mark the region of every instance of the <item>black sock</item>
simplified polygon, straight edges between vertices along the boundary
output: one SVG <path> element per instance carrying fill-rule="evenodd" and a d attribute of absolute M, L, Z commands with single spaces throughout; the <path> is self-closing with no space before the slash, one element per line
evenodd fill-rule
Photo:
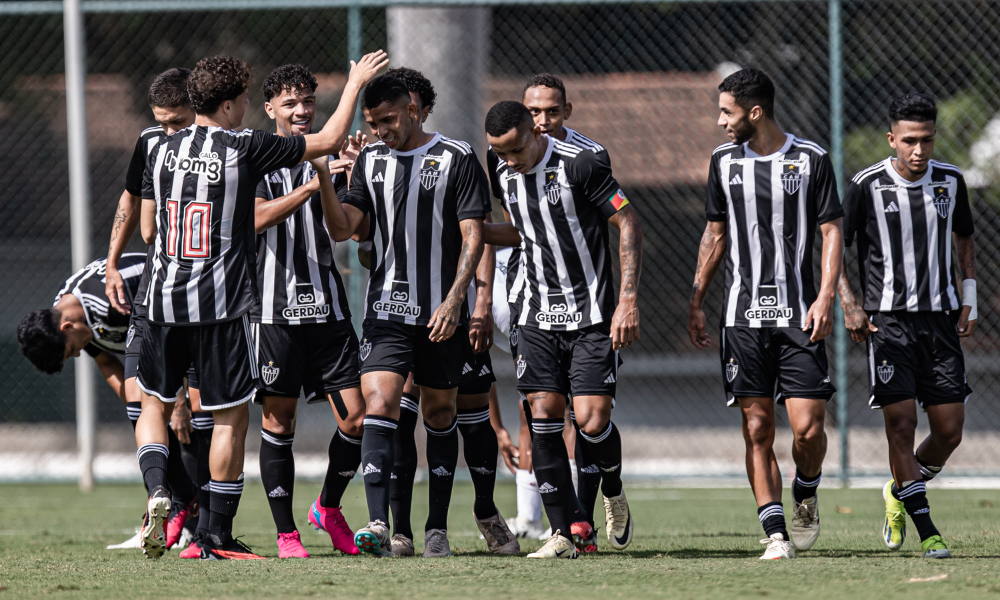
<path fill-rule="evenodd" d="M 137 451 L 137 457 L 147 491 L 151 492 L 156 488 L 162 486 L 167 487 L 167 479 L 168 449 L 166 445 L 155 443 L 150 444 L 143 444 Z"/>
<path fill-rule="evenodd" d="M 211 510 L 210 471 L 209 457 L 214 426 L 214 420 L 210 412 L 194 412 L 192 418 L 192 445 L 197 445 L 197 471 L 195 482 L 199 489 L 199 520 L 195 534 L 208 535 Z"/>
<path fill-rule="evenodd" d="M 464 448 L 464 457 L 469 468 L 475 491 L 474 513 L 478 519 L 485 519 L 494 516 L 498 512 L 493 498 L 495 487 L 498 450 L 498 441 L 490 421 L 490 410 L 488 406 L 483 408 L 469 409 L 458 409 L 457 414 L 458 428 L 462 436 Z"/>
<path fill-rule="evenodd" d="M 361 448 L 362 438 L 346 435 L 338 428 L 331 440 L 328 451 L 329 463 L 324 483 L 319 500 L 320 506 L 328 508 L 335 508 L 340 507 L 343 494 L 356 472 L 361 459 Z"/>
<path fill-rule="evenodd" d="M 242 473 L 238 480 L 232 481 L 219 481 L 212 479 L 209 484 L 211 492 L 209 532 L 215 535 L 232 536 L 233 520 L 237 512 L 244 485 L 244 479 Z"/>
<path fill-rule="evenodd" d="M 458 460 L 458 442 L 457 421 L 453 421 L 449 426 L 443 429 L 434 429 L 424 422 L 427 438 L 426 448 L 429 482 L 428 496 L 429 502 L 429 511 L 424 531 L 435 529 L 447 529 L 447 517 L 451 498 L 455 472 Z"/>
<path fill-rule="evenodd" d="M 581 435 L 580 429 L 576 423 L 574 411 L 570 411 L 571 421 L 576 429 L 575 456 L 578 478 L 577 495 L 589 523 L 594 526 L 594 515 L 597 496 L 601 482 L 601 473 L 599 468 L 588 454 L 587 447 Z"/>
<path fill-rule="evenodd" d="M 259 457 L 261 478 L 278 534 L 296 532 L 292 505 L 295 474 L 295 467 L 292 447 L 295 434 L 277 434 L 262 428 L 262 440 Z"/>
<path fill-rule="evenodd" d="M 187 505 L 197 496 L 197 490 L 185 467 L 180 441 L 173 430 L 168 427 L 169 452 L 167 466 L 167 478 L 173 501 L 182 507 Z"/>
<path fill-rule="evenodd" d="M 601 470 L 602 492 L 605 497 L 611 498 L 621 495 L 622 491 L 621 473 L 622 451 L 620 434 L 613 422 L 609 421 L 606 427 L 601 431 L 592 436 L 588 434 L 581 429 L 579 433 L 584 440 L 587 454 Z"/>
<path fill-rule="evenodd" d="M 564 418 L 532 418 L 532 455 L 534 471 L 542 501 L 553 532 L 559 530 L 564 537 L 571 538 L 571 526 L 575 494 L 572 489 L 572 481 L 567 450 L 562 435 L 564 424 Z"/>
<path fill-rule="evenodd" d="M 922 477 L 925 482 L 931 480 L 939 474 L 943 468 L 944 465 L 938 466 L 934 466 L 926 463 L 919 458 L 915 452 L 914 456 L 920 469 Z"/>
<path fill-rule="evenodd" d="M 767 538 L 776 533 L 781 533 L 786 541 L 790 539 L 786 527 L 785 519 L 781 502 L 772 502 L 758 507 L 758 516 Z"/>
<path fill-rule="evenodd" d="M 400 420 L 394 436 L 395 448 L 390 487 L 390 500 L 393 522 L 393 532 L 413 539 L 413 535 L 410 516 L 411 512 L 414 480 L 418 464 L 418 459 L 415 441 L 415 428 L 419 413 L 419 404 L 417 399 L 405 393 L 401 401 Z"/>
<path fill-rule="evenodd" d="M 916 481 L 899 490 L 894 483 L 892 490 L 894 496 L 903 502 L 906 511 L 918 530 L 921 542 L 928 538 L 939 534 L 931 519 L 929 505 L 926 495 L 926 487 L 924 481 Z"/>
<path fill-rule="evenodd" d="M 792 494 L 795 502 L 800 503 L 805 499 L 813 497 L 817 495 L 817 491 L 821 481 L 821 472 L 813 477 L 804 476 L 797 468 L 795 478 L 792 487 Z"/>
<path fill-rule="evenodd" d="M 133 431 L 135 431 L 137 424 L 138 419 L 141 413 L 141 402 L 127 402 L 126 407 L 127 415 L 133 428 Z"/>
<path fill-rule="evenodd" d="M 381 521 L 388 524 L 389 498 L 389 486 L 393 461 L 393 440 L 397 422 L 389 417 L 366 415 L 364 419 L 364 431 L 362 441 L 362 458 L 361 462 L 368 507 L 371 521 Z"/>

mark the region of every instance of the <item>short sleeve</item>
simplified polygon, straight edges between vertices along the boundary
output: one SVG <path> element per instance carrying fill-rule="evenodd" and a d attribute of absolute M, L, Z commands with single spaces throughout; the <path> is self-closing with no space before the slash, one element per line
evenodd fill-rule
<path fill-rule="evenodd" d="M 709 173 L 707 184 L 706 203 L 706 216 L 708 221 L 715 222 L 726 222 L 728 215 L 728 203 L 721 182 L 721 171 L 719 155 L 713 155 L 710 162 Z"/>
<path fill-rule="evenodd" d="M 810 194 L 814 203 L 818 223 L 822 224 L 844 216 L 844 211 L 839 198 L 835 174 L 828 154 L 822 154 L 815 162 L 815 169 L 810 186 Z"/>
<path fill-rule="evenodd" d="M 589 151 L 582 151 L 566 164 L 567 174 L 571 183 L 579 186 L 586 202 L 598 208 L 606 218 L 610 218 L 622 207 L 628 203 L 612 173 L 609 157 L 607 153 L 596 153 Z"/>
<path fill-rule="evenodd" d="M 305 140 L 304 136 L 284 137 L 261 131 L 255 130 L 250 136 L 246 157 L 249 170 L 254 182 L 272 171 L 283 168 L 292 168 L 300 162 L 305 152 Z"/>
<path fill-rule="evenodd" d="M 507 208 L 507 200 L 504 196 L 504 192 L 500 183 L 500 176 L 498 172 L 499 166 L 499 158 L 493 150 L 489 149 L 487 153 L 487 170 L 491 192 L 494 197 L 501 201 L 502 205 Z"/>
<path fill-rule="evenodd" d="M 270 183 L 267 177 L 263 177 L 258 183 L 256 187 L 255 197 L 260 198 L 271 199 L 269 194 L 270 190 Z"/>
<path fill-rule="evenodd" d="M 457 217 L 459 221 L 472 218 L 481 219 L 485 217 L 487 211 L 485 207 L 491 207 L 487 177 L 474 152 L 470 150 L 469 154 L 455 154 L 454 162 L 450 176 L 454 185 Z"/>
<path fill-rule="evenodd" d="M 343 204 L 347 204 L 356 207 L 366 215 L 370 213 L 372 209 L 371 200 L 365 175 L 366 171 L 366 163 L 368 159 L 369 152 L 362 151 L 358 157 L 354 165 L 350 181 L 349 189 L 341 196 L 338 189 L 338 196 Z"/>
<path fill-rule="evenodd" d="M 155 199 L 155 190 L 152 177 L 153 169 L 153 165 L 160 148 L 156 148 L 145 157 L 143 163 L 144 167 L 142 175 L 141 196 L 144 199 Z"/>
<path fill-rule="evenodd" d="M 956 203 L 952 218 L 952 229 L 953 233 L 959 236 L 965 237 L 973 235 L 975 228 L 968 196 L 968 192 L 964 177 L 960 176 L 957 178 L 958 184 L 958 188 L 956 196 Z"/>
<path fill-rule="evenodd" d="M 843 231 L 845 247 L 849 247 L 854 243 L 855 237 L 865 235 L 867 224 L 867 208 L 871 203 L 867 200 L 865 189 L 852 181 L 849 185 L 844 198 L 843 207 L 844 218 Z"/>
<path fill-rule="evenodd" d="M 146 166 L 146 149 L 144 145 L 142 136 L 140 136 L 137 142 L 127 170 L 125 182 L 125 190 L 133 196 L 141 196 L 143 187 L 143 176 Z"/>

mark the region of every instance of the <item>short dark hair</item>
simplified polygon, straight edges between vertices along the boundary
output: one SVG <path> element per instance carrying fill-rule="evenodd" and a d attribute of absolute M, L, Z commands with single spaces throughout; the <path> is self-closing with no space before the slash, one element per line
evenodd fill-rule
<path fill-rule="evenodd" d="M 428 113 L 432 112 L 435 105 L 437 95 L 432 84 L 421 72 L 411 68 L 403 67 L 396 67 L 389 69 L 386 73 L 387 76 L 394 77 L 403 81 L 408 91 L 416 93 L 419 97 L 424 108 L 429 108 Z"/>
<path fill-rule="evenodd" d="M 528 89 L 535 87 L 547 87 L 553 89 L 559 90 L 562 96 L 562 102 L 565 107 L 567 100 L 565 87 L 563 82 L 560 78 L 548 73 L 542 73 L 534 76 L 527 82 L 522 91 L 522 100 Z"/>
<path fill-rule="evenodd" d="M 385 74 L 374 78 L 365 89 L 362 98 L 362 107 L 370 110 L 386 102 L 393 103 L 398 101 L 403 98 L 410 99 L 409 90 L 403 80 Z"/>
<path fill-rule="evenodd" d="M 61 313 L 53 308 L 32 311 L 22 319 L 17 328 L 17 337 L 21 353 L 31 362 L 38 371 L 48 374 L 58 373 L 62 370 L 66 339 L 65 334 L 60 330 L 59 325 Z"/>
<path fill-rule="evenodd" d="M 935 101 L 927 95 L 916 93 L 908 93 L 893 100 L 890 104 L 888 110 L 888 118 L 891 126 L 901 121 L 924 122 L 936 122 L 937 112 Z"/>
<path fill-rule="evenodd" d="M 171 68 L 158 75 L 151 84 L 147 98 L 148 103 L 150 107 L 171 108 L 190 105 L 190 100 L 187 85 L 191 70 L 183 68 Z"/>
<path fill-rule="evenodd" d="M 216 112 L 223 102 L 233 100 L 245 92 L 253 80 L 251 66 L 239 58 L 224 56 L 202 58 L 196 65 L 188 80 L 188 91 L 192 106 L 197 114 L 207 115 Z"/>
<path fill-rule="evenodd" d="M 287 64 L 274 69 L 265 79 L 262 85 L 262 91 L 265 101 L 269 102 L 273 98 L 285 91 L 293 92 L 297 91 L 310 94 L 315 93 L 318 86 L 317 80 L 308 68 L 300 64 Z"/>
<path fill-rule="evenodd" d="M 514 129 L 519 127 L 526 122 L 533 123 L 531 113 L 523 103 L 506 100 L 494 104 L 489 110 L 486 116 L 485 125 L 486 133 L 493 137 L 499 137 Z"/>
<path fill-rule="evenodd" d="M 775 88 L 773 83 L 766 73 L 758 69 L 752 68 L 747 68 L 738 71 L 726 77 L 718 87 L 720 92 L 728 92 L 733 96 L 737 105 L 748 111 L 755 106 L 760 106 L 767 117 L 774 118 L 774 106 Z"/>

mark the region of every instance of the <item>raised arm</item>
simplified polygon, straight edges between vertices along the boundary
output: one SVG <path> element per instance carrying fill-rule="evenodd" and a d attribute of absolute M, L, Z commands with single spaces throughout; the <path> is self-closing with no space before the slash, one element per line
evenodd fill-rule
<path fill-rule="evenodd" d="M 698 258 L 689 307 L 689 314 L 688 333 L 693 344 L 700 349 L 706 349 L 711 346 L 711 340 L 705 332 L 706 321 L 702 306 L 710 284 L 723 260 L 727 242 L 727 230 L 725 221 L 708 221 L 699 246 Z"/>
<path fill-rule="evenodd" d="M 429 339 L 433 342 L 444 341 L 452 336 L 459 322 L 460 311 L 470 283 L 478 267 L 484 249 L 483 232 L 484 221 L 480 218 L 468 218 L 459 222 L 463 240 L 455 280 L 446 298 L 435 311 L 428 324 L 431 329 Z"/>
<path fill-rule="evenodd" d="M 619 249 L 621 270 L 619 301 L 611 323 L 611 335 L 613 342 L 613 349 L 617 350 L 621 347 L 630 345 L 639 339 L 639 311 L 637 303 L 637 292 L 641 273 L 643 233 L 641 223 L 637 214 L 631 205 L 624 205 L 608 221 L 620 231 Z"/>
<path fill-rule="evenodd" d="M 961 236 L 957 234 L 953 234 L 959 265 L 959 270 L 962 276 L 963 284 L 963 305 L 958 325 L 959 337 L 968 337 L 975 328 L 978 318 L 976 302 L 976 268 L 974 235 Z"/>
<path fill-rule="evenodd" d="M 131 308 L 125 296 L 124 283 L 118 269 L 120 259 L 140 220 L 141 197 L 132 194 L 126 190 L 121 194 L 113 223 L 107 259 L 106 276 L 106 294 L 112 306 L 122 314 L 130 314 Z"/>
<path fill-rule="evenodd" d="M 836 296 L 836 289 L 842 268 L 844 253 L 844 241 L 842 227 L 843 219 L 839 217 L 820 225 L 822 238 L 821 277 L 821 284 L 817 298 L 808 310 L 803 328 L 803 332 L 813 328 L 809 340 L 814 343 L 825 338 L 832 332 L 834 300 Z"/>

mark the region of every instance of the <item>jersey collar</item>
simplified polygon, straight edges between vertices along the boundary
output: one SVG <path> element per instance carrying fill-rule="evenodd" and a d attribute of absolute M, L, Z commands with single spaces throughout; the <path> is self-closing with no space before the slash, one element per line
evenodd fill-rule
<path fill-rule="evenodd" d="M 548 144 L 545 152 L 541 160 L 525 174 L 535 174 L 544 169 L 550 160 L 551 154 L 556 143 L 554 138 L 546 135 Z"/>
<path fill-rule="evenodd" d="M 750 149 L 748 141 L 743 144 L 744 152 L 744 157 L 754 159 L 772 160 L 787 153 L 792 144 L 794 137 L 791 133 L 786 133 L 786 140 L 782 147 L 778 151 L 766 156 L 762 156 Z"/>
<path fill-rule="evenodd" d="M 393 157 L 406 156 L 413 156 L 425 152 L 438 143 L 441 137 L 439 133 L 435 132 L 429 142 L 413 150 L 405 152 L 391 149 L 389 149 Z"/>
<path fill-rule="evenodd" d="M 919 187 L 931 181 L 932 177 L 932 161 L 928 161 L 928 167 L 922 177 L 916 181 L 909 181 L 902 177 L 895 169 L 892 157 L 887 157 L 884 161 L 885 169 L 890 175 L 895 183 L 904 187 Z"/>

